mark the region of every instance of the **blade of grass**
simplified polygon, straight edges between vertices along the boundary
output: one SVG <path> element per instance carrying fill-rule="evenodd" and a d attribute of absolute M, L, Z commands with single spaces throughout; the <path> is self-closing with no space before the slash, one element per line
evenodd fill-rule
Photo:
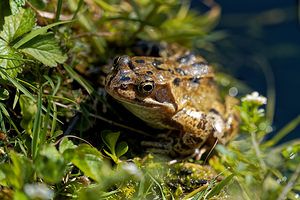
<path fill-rule="evenodd" d="M 63 65 L 65 69 L 73 79 L 75 79 L 80 85 L 86 89 L 88 93 L 94 95 L 100 102 L 104 104 L 115 114 L 117 113 L 100 95 L 94 89 L 87 81 L 78 74 L 68 65 L 64 63 Z"/>
<path fill-rule="evenodd" d="M 21 135 L 21 134 L 18 129 L 14 123 L 11 119 L 9 114 L 4 105 L 5 104 L 0 103 L 0 108 L 2 112 L 9 121 L 10 123 L 14 128 L 16 132 L 20 135 Z"/>
<path fill-rule="evenodd" d="M 264 74 L 267 86 L 267 96 L 268 102 L 266 106 L 266 117 L 268 121 L 272 124 L 274 116 L 276 95 L 275 85 L 274 74 L 272 68 L 268 62 L 267 59 L 262 56 L 258 56 L 253 58 L 255 62 L 256 62 Z"/>
<path fill-rule="evenodd" d="M 138 197 L 142 197 L 143 193 L 144 193 L 145 183 L 145 177 L 144 175 L 139 184 Z"/>
<path fill-rule="evenodd" d="M 14 98 L 13 107 L 12 108 L 14 109 L 19 99 L 19 90 L 20 89 L 16 88 L 16 93 Z"/>
<path fill-rule="evenodd" d="M 261 145 L 264 147 L 268 147 L 273 146 L 278 143 L 281 139 L 293 130 L 300 124 L 300 115 L 297 116 L 297 117 L 290 122 L 285 126 L 270 140 L 263 144 Z"/>
<path fill-rule="evenodd" d="M 8 80 L 10 82 L 17 88 L 23 92 L 23 93 L 29 97 L 35 102 L 36 102 L 36 100 L 32 94 L 17 81 L 9 76 L 4 70 L 0 68 L 0 71 Z"/>
<path fill-rule="evenodd" d="M 83 87 L 84 87 L 87 92 L 91 95 L 93 93 L 95 93 L 95 91 L 91 85 L 89 84 L 78 74 L 68 65 L 64 63 L 63 65 L 65 69 L 73 79 L 74 79 Z"/>
<path fill-rule="evenodd" d="M 57 5 L 57 9 L 55 18 L 54 22 L 58 22 L 59 20 L 60 15 L 62 8 L 62 4 L 63 0 L 58 0 Z M 57 31 L 58 27 L 59 26 L 55 26 L 53 30 L 54 34 L 55 35 Z"/>
<path fill-rule="evenodd" d="M 46 142 L 47 132 L 47 128 L 50 118 L 50 114 L 49 116 L 51 104 L 51 99 L 48 99 L 48 103 L 47 110 L 45 118 L 43 122 L 43 126 L 44 126 L 41 133 L 40 138 L 40 142 L 39 147 L 40 149 L 42 145 Z"/>
<path fill-rule="evenodd" d="M 17 138 L 16 140 L 21 150 L 25 157 L 27 157 L 27 151 L 25 149 L 23 144 L 20 140 L 20 139 Z"/>
<path fill-rule="evenodd" d="M 104 1 L 100 0 L 94 0 L 94 2 L 98 5 L 104 10 L 110 12 L 116 12 L 119 11 L 112 6 Z"/>
<path fill-rule="evenodd" d="M 137 16 L 140 20 L 141 16 L 140 11 L 137 4 L 136 4 L 134 0 L 132 0 L 130 1 L 135 13 L 136 13 Z"/>
<path fill-rule="evenodd" d="M 149 176 L 155 184 L 159 187 L 161 194 L 163 200 L 166 200 L 166 197 L 164 195 L 162 186 L 158 183 L 156 179 L 155 179 L 149 174 L 148 173 Z"/>
<path fill-rule="evenodd" d="M 36 92 L 40 91 L 38 89 L 38 88 L 27 82 L 21 79 L 15 78 L 17 81 L 22 83 L 28 86 L 34 90 Z"/>
<path fill-rule="evenodd" d="M 21 91 L 27 96 L 33 100 L 35 102 L 37 102 L 36 98 L 22 85 L 17 81 L 9 76 L 5 71 L 0 68 L 0 72 L 6 77 L 8 81 L 12 83 L 15 87 Z M 62 124 L 63 124 L 63 122 L 59 120 L 56 116 L 56 113 L 54 117 L 54 115 L 50 113 L 50 116 L 54 118 L 56 120 Z M 43 106 L 42 107 L 42 108 L 46 113 L 47 109 Z"/>
<path fill-rule="evenodd" d="M 41 87 L 38 95 L 37 108 L 37 112 L 34 121 L 32 137 L 31 150 L 32 154 L 32 158 L 34 161 L 36 157 L 38 152 L 38 144 L 40 137 L 41 118 L 42 116 L 41 108 L 42 102 L 42 87 Z"/>
<path fill-rule="evenodd" d="M 228 184 L 228 183 L 234 176 L 234 174 L 232 174 L 228 176 L 217 184 L 209 193 L 206 198 L 209 199 L 218 194 L 224 186 Z"/>
<path fill-rule="evenodd" d="M 199 200 L 203 198 L 206 193 L 207 195 L 207 193 L 213 186 L 213 185 L 218 177 L 226 171 L 228 170 L 226 169 L 224 170 L 215 177 L 206 188 L 202 190 L 195 196 L 194 197 L 192 200 Z M 183 199 L 187 199 L 194 195 L 195 193 L 193 190 L 192 192 L 185 196 Z M 204 186 L 200 187 L 201 188 Z"/>
<path fill-rule="evenodd" d="M 20 40 L 15 44 L 12 46 L 17 49 L 21 46 L 35 37 L 42 34 L 46 33 L 46 32 L 48 29 L 61 24 L 69 23 L 71 21 L 65 21 L 61 22 L 57 22 L 43 27 L 38 29 L 36 29 L 27 34 Z"/>
<path fill-rule="evenodd" d="M 0 55 L 0 59 L 15 60 L 22 61 L 35 62 L 34 60 L 20 58 L 16 58 L 12 56 L 4 55 Z"/>
<path fill-rule="evenodd" d="M 50 97 L 54 99 L 58 99 L 67 101 L 76 105 L 77 105 L 79 104 L 75 101 L 71 99 L 64 97 L 56 96 L 48 95 L 44 95 L 42 96 L 49 97 Z"/>
<path fill-rule="evenodd" d="M 1 130 L 6 136 L 6 129 L 3 116 L 2 113 L 2 111 L 0 111 L 0 118 Z M 4 106 L 1 102 L 0 104 L 0 108 L 4 107 Z"/>
<path fill-rule="evenodd" d="M 79 11 L 84 1 L 85 0 L 80 0 L 78 4 L 77 3 L 77 7 L 73 15 L 72 20 L 68 26 L 67 31 L 69 31 L 69 33 L 73 24 L 73 22 L 76 18 Z"/>
<path fill-rule="evenodd" d="M 53 90 L 52 93 L 52 95 L 49 100 L 50 103 L 53 97 L 54 99 L 54 96 L 57 92 L 61 84 L 61 79 L 58 75 L 57 77 L 57 81 L 56 88 L 52 80 L 49 76 L 45 75 L 44 76 L 44 77 L 50 84 Z M 53 137 L 56 126 L 56 120 L 53 120 L 52 123 L 51 128 L 50 137 Z M 54 114 L 55 118 L 57 115 L 57 108 L 55 103 L 53 100 L 52 106 L 53 106 Z M 68 100 L 70 99 L 64 98 L 60 98 L 63 99 Z M 72 101 L 71 100 L 72 104 L 74 102 L 76 105 L 76 102 Z"/>
<path fill-rule="evenodd" d="M 100 60 L 104 60 L 106 59 L 105 54 L 106 41 L 101 37 L 91 37 L 90 39 L 92 44 L 97 52 L 98 55 Z M 97 33 L 98 31 L 98 27 L 91 21 L 86 13 L 82 13 L 78 18 L 80 24 L 83 29 L 88 32 Z M 77 10 L 79 6 L 78 4 L 76 7 L 77 2 L 74 0 L 67 0 L 68 4 L 71 11 L 74 12 L 76 8 Z"/>

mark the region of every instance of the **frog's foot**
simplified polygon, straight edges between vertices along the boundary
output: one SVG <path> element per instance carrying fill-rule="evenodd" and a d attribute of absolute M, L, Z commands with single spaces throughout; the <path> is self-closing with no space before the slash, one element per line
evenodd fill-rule
<path fill-rule="evenodd" d="M 142 141 L 141 144 L 142 146 L 146 147 L 148 152 L 162 154 L 170 154 L 172 150 L 173 145 L 174 147 L 174 142 L 173 138 L 169 137 L 168 138 L 168 134 L 159 134 L 157 137 L 157 141 Z"/>

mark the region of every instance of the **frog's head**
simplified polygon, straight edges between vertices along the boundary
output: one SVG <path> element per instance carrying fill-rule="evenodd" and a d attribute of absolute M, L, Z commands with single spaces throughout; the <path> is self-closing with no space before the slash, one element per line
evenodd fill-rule
<path fill-rule="evenodd" d="M 135 57 L 131 58 L 127 56 L 116 57 L 113 63 L 112 69 L 106 79 L 106 90 L 111 96 L 120 101 L 126 107 L 135 114 L 139 115 L 135 112 L 142 112 L 141 109 L 161 111 L 169 113 L 174 113 L 176 109 L 173 96 L 168 81 L 168 73 L 163 70 L 158 70 L 155 66 L 154 62 L 157 61 L 157 58 L 141 57 Z"/>

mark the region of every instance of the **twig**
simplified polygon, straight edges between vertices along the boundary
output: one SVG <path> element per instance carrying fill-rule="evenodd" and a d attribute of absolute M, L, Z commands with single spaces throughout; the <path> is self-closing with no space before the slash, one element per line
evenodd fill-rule
<path fill-rule="evenodd" d="M 255 136 L 255 132 L 251 132 L 252 143 L 254 147 L 257 158 L 258 157 L 260 164 L 260 165 L 265 173 L 266 169 L 266 166 L 262 158 L 257 142 Z"/>
<path fill-rule="evenodd" d="M 40 16 L 46 18 L 50 19 L 54 19 L 55 17 L 55 13 L 43 11 L 38 11 Z M 64 21 L 68 21 L 72 20 L 72 15 L 60 15 L 59 18 L 59 20 Z"/>
<path fill-rule="evenodd" d="M 42 18 L 44 24 L 48 25 L 48 23 L 40 13 L 40 11 L 38 10 L 33 6 L 26 0 L 25 1 L 26 5 L 27 5 L 38 15 Z"/>

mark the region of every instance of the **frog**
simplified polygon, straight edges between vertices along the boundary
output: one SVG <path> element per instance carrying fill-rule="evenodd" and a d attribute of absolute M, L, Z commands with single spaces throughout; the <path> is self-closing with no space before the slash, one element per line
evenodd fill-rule
<path fill-rule="evenodd" d="M 191 155 L 200 150 L 212 148 L 217 143 L 225 144 L 233 138 L 237 134 L 240 121 L 240 116 L 236 106 L 239 102 L 236 98 L 228 95 L 224 98 L 221 98 L 213 69 L 204 58 L 188 50 L 178 50 L 172 51 L 172 55 L 167 55 L 162 57 L 140 56 L 129 57 L 128 55 L 119 56 L 114 59 L 111 69 L 105 80 L 105 88 L 108 94 L 121 103 L 127 109 L 150 126 L 156 129 L 165 129 L 170 130 L 158 135 L 170 141 L 166 147 L 159 142 L 144 143 L 148 146 L 163 150 L 173 157 L 181 157 Z"/>

